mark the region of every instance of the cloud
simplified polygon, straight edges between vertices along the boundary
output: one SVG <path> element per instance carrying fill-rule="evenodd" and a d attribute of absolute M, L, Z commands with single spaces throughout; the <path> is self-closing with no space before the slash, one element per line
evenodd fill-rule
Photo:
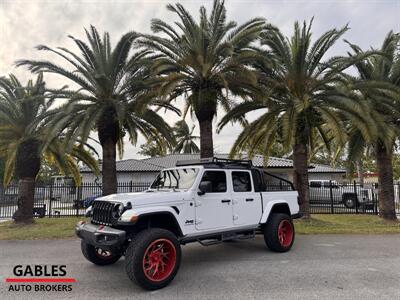
<path fill-rule="evenodd" d="M 70 34 L 80 38 L 84 38 L 83 28 L 93 24 L 101 31 L 109 31 L 114 45 L 121 35 L 131 30 L 142 32 L 150 32 L 150 20 L 155 17 L 171 22 L 175 21 L 175 16 L 164 8 L 166 4 L 174 1 L 158 1 L 152 0 L 134 1 L 122 0 L 118 1 L 92 0 L 88 1 L 58 0 L 52 1 L 2 0 L 0 4 L 0 75 L 15 73 L 19 78 L 26 80 L 32 76 L 23 68 L 15 69 L 14 64 L 15 60 L 23 58 L 37 59 L 39 58 L 54 59 L 54 57 L 34 49 L 35 45 L 42 44 L 50 46 L 58 46 L 73 47 L 73 43 L 66 36 Z M 370 1 L 326 1 L 322 0 L 310 1 L 304 1 L 226 0 L 226 4 L 229 18 L 236 20 L 239 24 L 255 16 L 261 16 L 280 28 L 286 34 L 291 34 L 294 21 L 310 20 L 314 16 L 313 34 L 315 38 L 325 31 L 335 27 L 341 27 L 348 23 L 352 29 L 346 34 L 346 38 L 364 48 L 372 46 L 379 47 L 385 35 L 391 30 L 400 31 L 400 23 L 398 19 L 400 12 L 400 1 L 396 0 Z M 231 126 L 227 126 L 219 135 L 215 135 L 215 146 L 218 152 L 228 152 L 236 137 L 242 131 L 238 124 Z M 197 15 L 200 6 L 204 5 L 209 9 L 212 5 L 212 0 L 204 1 L 181 1 L 189 11 Z M 137 157 L 137 147 L 130 145 L 127 140 L 124 159 Z M 49 85 L 57 87 L 67 84 L 59 77 L 48 75 L 46 79 Z M 343 42 L 339 42 L 328 55 L 344 54 L 347 48 Z M 164 117 L 172 125 L 178 118 L 172 114 L 168 114 Z M 140 138 L 138 144 L 145 142 Z M 219 117 L 224 113 L 219 112 Z"/>

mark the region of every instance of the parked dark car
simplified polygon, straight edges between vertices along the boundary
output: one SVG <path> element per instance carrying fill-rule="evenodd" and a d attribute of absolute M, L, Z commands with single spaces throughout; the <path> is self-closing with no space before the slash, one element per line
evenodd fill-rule
<path fill-rule="evenodd" d="M 86 209 L 91 206 L 95 199 L 96 199 L 102 195 L 91 195 L 93 196 L 89 196 L 81 200 L 77 201 L 75 201 L 74 208 L 85 208 Z M 78 204 L 78 207 L 77 206 Z"/>

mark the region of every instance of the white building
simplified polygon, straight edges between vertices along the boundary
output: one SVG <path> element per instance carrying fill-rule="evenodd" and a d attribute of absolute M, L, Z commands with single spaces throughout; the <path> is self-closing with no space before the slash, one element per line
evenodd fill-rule
<path fill-rule="evenodd" d="M 120 183 L 126 183 L 130 182 L 137 183 L 151 183 L 155 178 L 161 169 L 174 167 L 177 161 L 184 160 L 199 159 L 199 154 L 171 154 L 163 157 L 156 157 L 138 160 L 136 159 L 121 160 L 116 163 L 117 171 L 117 181 Z M 335 180 L 339 182 L 343 180 L 346 173 L 346 169 L 335 168 L 325 165 L 321 165 L 313 164 L 309 170 L 309 180 L 317 179 L 322 180 Z M 268 160 L 266 170 L 270 173 L 292 181 L 293 181 L 293 161 L 289 159 L 270 157 Z M 101 173 L 98 179 L 88 167 L 81 168 L 82 182 L 85 183 L 95 182 L 96 178 L 98 182 L 101 182 Z M 253 165 L 259 167 L 264 166 L 264 157 L 261 155 L 256 155 L 253 159 Z M 220 158 L 228 158 L 227 154 L 215 155 Z M 246 160 L 246 155 L 241 158 Z"/>

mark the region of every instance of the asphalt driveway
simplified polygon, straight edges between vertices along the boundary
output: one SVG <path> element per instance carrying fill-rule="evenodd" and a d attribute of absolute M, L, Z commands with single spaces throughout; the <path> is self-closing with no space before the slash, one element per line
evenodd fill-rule
<path fill-rule="evenodd" d="M 153 292 L 144 291 L 131 283 L 125 274 L 123 258 L 113 266 L 99 267 L 91 264 L 82 257 L 78 240 L 20 241 L 0 241 L 0 299 L 161 299 L 320 299 L 400 299 L 400 235 L 362 236 L 320 235 L 306 236 L 298 236 L 293 248 L 289 253 L 279 254 L 269 252 L 265 247 L 261 236 L 254 240 L 222 244 L 208 247 L 192 244 L 183 247 L 183 257 L 180 271 L 171 285 L 164 289 Z M 10 284 L 5 282 L 5 278 L 12 276 L 12 268 L 18 264 L 63 264 L 67 266 L 68 277 L 75 277 L 77 281 L 70 292 L 8 292 Z"/>

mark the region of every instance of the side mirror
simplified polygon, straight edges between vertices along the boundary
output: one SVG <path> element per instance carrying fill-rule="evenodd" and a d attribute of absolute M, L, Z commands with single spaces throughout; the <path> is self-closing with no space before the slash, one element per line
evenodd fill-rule
<path fill-rule="evenodd" d="M 212 192 L 212 182 L 210 181 L 203 181 L 199 184 L 199 188 L 198 195 L 200 196 L 205 194 L 208 193 Z"/>

